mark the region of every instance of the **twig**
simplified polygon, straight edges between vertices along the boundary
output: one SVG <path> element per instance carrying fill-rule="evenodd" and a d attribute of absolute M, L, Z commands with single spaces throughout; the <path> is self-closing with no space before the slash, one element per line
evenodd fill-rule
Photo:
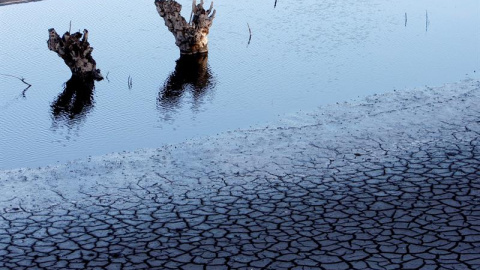
<path fill-rule="evenodd" d="M 192 10 L 188 24 L 191 25 L 194 12 L 193 8 Z"/>
<path fill-rule="evenodd" d="M 249 44 L 250 44 L 252 36 L 252 32 L 250 27 L 248 23 L 247 24 L 249 30 L 249 34 L 250 34 L 247 46 L 247 48 Z"/>
<path fill-rule="evenodd" d="M 110 82 L 109 77 L 108 79 L 109 73 L 108 71 L 105 78 L 109 81 L 107 82 Z"/>
<path fill-rule="evenodd" d="M 132 89 L 133 85 L 131 76 L 129 74 L 128 79 L 128 88 L 131 89 Z"/>
<path fill-rule="evenodd" d="M 192 21 L 193 16 L 196 10 L 196 1 L 194 0 L 192 2 L 192 9 L 190 17 L 189 22 L 188 24 L 190 25 Z"/>
<path fill-rule="evenodd" d="M 22 92 L 22 96 L 25 97 L 25 94 L 26 92 L 32 85 L 25 81 L 26 80 L 22 77 L 14 76 L 15 75 L 4 74 L 0 73 L 0 75 L 4 76 L 11 77 L 15 78 L 21 81 L 25 84 L 27 85 L 27 89 L 26 87 Z"/>
<path fill-rule="evenodd" d="M 25 99 L 26 95 L 26 91 L 32 86 L 30 85 L 22 91 L 22 97 L 24 97 Z"/>
<path fill-rule="evenodd" d="M 31 84 L 27 83 L 23 77 L 20 77 L 12 75 L 0 73 L 0 75 L 5 76 L 16 78 L 23 82 L 25 84 L 29 86 L 33 86 Z"/>
<path fill-rule="evenodd" d="M 429 19 L 428 18 L 428 10 L 426 10 L 426 32 L 428 32 Z"/>
<path fill-rule="evenodd" d="M 405 11 L 405 28 L 407 25 L 407 21 L 408 21 L 407 17 L 407 13 Z"/>
<path fill-rule="evenodd" d="M 276 8 L 277 2 L 277 0 L 275 0 L 274 7 L 275 8 Z"/>

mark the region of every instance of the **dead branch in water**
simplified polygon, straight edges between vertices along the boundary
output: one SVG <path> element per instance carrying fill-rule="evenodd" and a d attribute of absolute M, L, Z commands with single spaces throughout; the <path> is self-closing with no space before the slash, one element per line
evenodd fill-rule
<path fill-rule="evenodd" d="M 29 86 L 27 87 L 31 87 L 32 85 L 25 81 L 26 80 L 22 77 L 14 76 L 15 75 L 5 74 L 1 73 L 0 75 L 5 76 L 16 78 L 23 82 L 25 84 Z"/>
<path fill-rule="evenodd" d="M 22 91 L 22 96 L 25 97 L 25 94 L 26 92 L 32 85 L 25 81 L 26 80 L 22 77 L 20 77 L 8 74 L 0 74 L 0 75 L 8 77 L 12 77 L 17 79 L 21 81 L 22 82 L 28 86 Z"/>
<path fill-rule="evenodd" d="M 127 82 L 129 90 L 130 89 L 132 89 L 133 85 L 132 77 L 129 75 L 128 78 L 128 82 Z"/>
<path fill-rule="evenodd" d="M 248 23 L 247 24 L 249 32 L 249 38 L 247 46 L 250 44 L 252 36 L 252 32 L 250 27 Z"/>
<path fill-rule="evenodd" d="M 428 10 L 426 10 L 425 16 L 426 32 L 428 32 L 428 27 L 430 22 L 429 19 L 428 14 Z"/>

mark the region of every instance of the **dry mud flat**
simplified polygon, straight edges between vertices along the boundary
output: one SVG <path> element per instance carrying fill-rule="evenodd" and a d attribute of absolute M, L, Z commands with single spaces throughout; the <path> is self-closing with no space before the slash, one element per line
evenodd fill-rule
<path fill-rule="evenodd" d="M 400 269 L 480 269 L 480 82 L 471 80 L 435 88 L 425 88 L 374 96 L 353 104 L 339 104 L 321 108 L 315 112 L 296 115 L 269 127 L 236 131 L 156 149 L 139 150 L 133 153 L 121 153 L 75 161 L 61 166 L 0 171 L 0 268 L 90 269 Z"/>

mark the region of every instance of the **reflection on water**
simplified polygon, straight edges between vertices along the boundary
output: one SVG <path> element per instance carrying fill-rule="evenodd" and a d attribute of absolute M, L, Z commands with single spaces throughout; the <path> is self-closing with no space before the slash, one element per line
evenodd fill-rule
<path fill-rule="evenodd" d="M 368 0 L 359 1 L 315 0 L 299 0 L 293 4 L 280 0 L 274 10 L 275 0 L 215 1 L 217 10 L 222 14 L 242 14 L 242 16 L 217 16 L 210 34 L 208 62 L 201 57 L 190 67 L 184 64 L 188 59 L 180 58 L 175 68 L 175 61 L 179 56 L 173 37 L 149 1 L 115 1 L 115 11 L 111 12 L 112 1 L 49 0 L 0 7 L 0 73 L 24 77 L 32 86 L 26 93 L 27 99 L 22 99 L 21 91 L 27 86 L 17 79 L 0 76 L 0 169 L 41 166 L 88 156 L 141 148 L 155 148 L 189 139 L 272 122 L 294 112 L 314 110 L 319 106 L 356 99 L 360 97 L 424 85 L 440 85 L 470 77 L 480 79 L 480 31 L 479 0 L 404 0 L 400 1 Z M 96 89 L 93 98 L 67 90 L 56 100 L 62 89 L 57 78 L 69 79 L 70 71 L 63 65 L 40 65 L 56 61 L 44 42 L 45 30 L 50 28 L 69 29 L 71 20 L 73 32 L 85 27 L 94 35 L 95 55 L 109 74 L 109 83 L 103 83 L 99 93 Z M 136 85 L 131 90 L 127 86 L 128 75 Z M 252 32 L 252 41 L 247 48 L 249 25 Z M 193 0 L 176 0 L 184 6 Z M 14 0 L 0 0 L 2 4 L 18 2 Z"/>
<path fill-rule="evenodd" d="M 192 107 L 194 110 L 199 108 L 206 93 L 211 89 L 215 87 L 215 79 L 208 65 L 208 54 L 202 54 L 200 55 L 183 55 L 177 60 L 175 69 L 165 82 L 159 94 L 158 101 L 158 107 L 160 111 L 167 114 L 179 106 L 183 103 L 182 98 L 187 95 L 190 95 L 192 99 Z"/>
<path fill-rule="evenodd" d="M 51 105 L 51 111 L 53 116 L 54 126 L 58 126 L 63 123 L 68 126 L 74 125 L 83 121 L 88 113 L 93 107 L 93 98 L 94 80 L 83 80 L 73 75 L 65 84 L 65 88 L 64 90 Z"/>

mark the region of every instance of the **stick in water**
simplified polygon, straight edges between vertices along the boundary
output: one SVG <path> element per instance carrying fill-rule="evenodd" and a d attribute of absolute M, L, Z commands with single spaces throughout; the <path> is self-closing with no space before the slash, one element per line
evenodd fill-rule
<path fill-rule="evenodd" d="M 4 76 L 11 77 L 15 78 L 19 80 L 25 84 L 27 85 L 27 89 L 26 87 L 22 92 L 22 96 L 25 97 L 25 94 L 26 92 L 32 85 L 25 81 L 26 80 L 22 77 L 20 77 L 8 74 L 0 74 L 0 75 Z"/>
<path fill-rule="evenodd" d="M 249 40 L 247 46 L 249 45 L 251 41 L 252 35 L 251 29 L 248 23 L 247 24 L 249 31 L 250 37 L 249 35 Z"/>
<path fill-rule="evenodd" d="M 428 18 L 428 10 L 426 10 L 426 32 L 428 32 L 429 19 Z"/>
<path fill-rule="evenodd" d="M 133 85 L 131 76 L 129 74 L 128 79 L 128 88 L 131 89 L 132 89 Z"/>

